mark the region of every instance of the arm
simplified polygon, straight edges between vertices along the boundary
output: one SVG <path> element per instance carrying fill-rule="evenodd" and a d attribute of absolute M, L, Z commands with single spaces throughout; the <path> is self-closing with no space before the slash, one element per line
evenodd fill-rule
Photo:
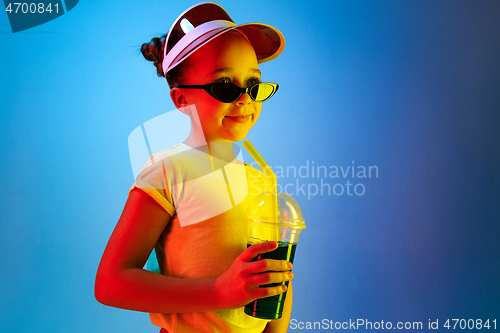
<path fill-rule="evenodd" d="M 291 314 L 293 299 L 293 294 L 292 281 L 290 281 L 288 290 L 283 311 L 282 317 L 278 320 L 274 320 L 268 323 L 265 330 L 264 329 L 264 333 L 286 333 L 289 325 Z"/>
<path fill-rule="evenodd" d="M 284 291 L 280 286 L 269 288 L 258 288 L 259 285 L 274 282 L 281 282 L 289 279 L 286 274 L 289 269 L 286 261 L 266 260 L 250 262 L 257 254 L 271 251 L 278 245 L 274 242 L 261 243 L 248 248 L 238 257 L 228 271 L 216 279 L 189 279 L 170 277 L 150 272 L 142 269 L 159 237 L 170 220 L 169 214 L 147 194 L 139 189 L 134 189 L 130 194 L 120 218 L 112 234 L 102 257 L 97 273 L 95 285 L 95 296 L 98 301 L 106 305 L 132 310 L 156 313 L 197 312 L 236 308 L 256 299 L 278 294 Z M 269 273 L 259 274 L 267 271 L 276 271 Z"/>

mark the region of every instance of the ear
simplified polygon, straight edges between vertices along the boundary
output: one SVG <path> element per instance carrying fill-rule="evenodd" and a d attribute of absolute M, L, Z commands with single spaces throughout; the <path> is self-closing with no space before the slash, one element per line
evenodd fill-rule
<path fill-rule="evenodd" d="M 189 110 L 188 106 L 189 104 L 186 97 L 183 92 L 180 88 L 171 88 L 170 93 L 171 98 L 174 104 L 178 110 L 185 114 L 189 114 Z"/>

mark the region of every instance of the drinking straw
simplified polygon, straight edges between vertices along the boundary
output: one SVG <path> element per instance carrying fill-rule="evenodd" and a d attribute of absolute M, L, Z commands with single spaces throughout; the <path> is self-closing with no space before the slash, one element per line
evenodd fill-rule
<path fill-rule="evenodd" d="M 272 214 L 271 218 L 273 223 L 277 223 L 279 214 L 278 210 L 277 189 L 277 180 L 275 175 L 271 168 L 265 161 L 250 142 L 249 140 L 245 140 L 242 144 L 243 146 L 254 159 L 261 168 L 267 178 L 271 184 L 271 202 L 272 206 L 271 213 Z M 279 230 L 276 230 L 276 232 L 272 240 L 279 240 Z"/>
<path fill-rule="evenodd" d="M 272 232 L 270 236 L 272 237 L 270 240 L 278 241 L 280 239 L 278 223 L 278 215 L 279 217 L 277 194 L 277 180 L 275 175 L 273 171 L 254 147 L 249 140 L 245 140 L 242 144 L 243 146 L 254 159 L 264 172 L 265 175 L 272 185 L 271 197 L 272 201 L 272 221 L 276 223 L 275 226 L 275 232 Z M 288 244 L 288 248 L 286 260 L 290 260 L 291 253 L 294 242 L 295 235 L 295 231 L 292 230 Z M 283 300 L 284 293 L 281 293 L 279 296 L 278 302 L 282 302 Z M 280 284 L 284 285 L 285 281 Z"/>

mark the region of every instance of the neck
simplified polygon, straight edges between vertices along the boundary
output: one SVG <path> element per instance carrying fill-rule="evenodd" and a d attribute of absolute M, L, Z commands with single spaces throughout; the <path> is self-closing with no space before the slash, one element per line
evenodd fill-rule
<path fill-rule="evenodd" d="M 234 150 L 233 152 L 234 142 L 229 141 L 225 142 L 206 142 L 204 137 L 201 141 L 201 139 L 196 137 L 197 136 L 190 135 L 183 143 L 188 146 L 195 149 L 202 151 L 208 154 L 217 159 L 225 161 L 229 163 L 235 159 Z"/>
<path fill-rule="evenodd" d="M 230 141 L 215 141 L 209 142 L 206 138 L 203 131 L 196 111 L 196 107 L 194 105 L 190 107 L 189 112 L 191 120 L 191 130 L 189 135 L 183 143 L 193 148 L 204 152 L 211 155 L 213 157 L 218 159 L 229 163 L 235 159 L 233 151 L 234 142 Z"/>
<path fill-rule="evenodd" d="M 233 161 L 235 158 L 233 150 L 234 142 L 209 142 L 207 145 L 209 151 L 208 151 L 213 157 L 224 161 L 229 162 Z"/>

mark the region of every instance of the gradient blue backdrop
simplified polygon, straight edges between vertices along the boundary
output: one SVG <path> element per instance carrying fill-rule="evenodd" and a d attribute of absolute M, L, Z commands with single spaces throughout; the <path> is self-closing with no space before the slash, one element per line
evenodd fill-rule
<path fill-rule="evenodd" d="M 237 23 L 262 22 L 275 26 L 283 32 L 288 44 L 280 58 L 262 65 L 263 79 L 281 84 L 277 95 L 265 103 L 261 117 L 248 137 L 272 166 L 296 166 L 378 166 L 378 177 L 301 178 L 292 176 L 279 179 L 282 185 L 299 183 L 314 191 L 314 184 L 362 183 L 366 192 L 361 196 L 293 193 L 303 210 L 307 225 L 298 248 L 295 266 L 293 318 L 299 321 L 347 321 L 360 318 L 374 321 L 420 321 L 427 327 L 428 320 L 455 318 L 500 320 L 500 175 L 500 2 L 479 0 L 401 1 L 223 1 L 219 1 Z M 93 297 L 94 277 L 102 252 L 125 203 L 133 178 L 126 141 L 133 128 L 173 108 L 165 81 L 156 76 L 154 67 L 137 54 L 140 44 L 166 32 L 175 18 L 195 1 L 107 1 L 83 0 L 69 13 L 48 23 L 13 35 L 6 14 L 0 14 L 1 149 L 0 200 L 0 331 L 11 332 L 157 332 L 146 314 L 102 306 Z"/>

